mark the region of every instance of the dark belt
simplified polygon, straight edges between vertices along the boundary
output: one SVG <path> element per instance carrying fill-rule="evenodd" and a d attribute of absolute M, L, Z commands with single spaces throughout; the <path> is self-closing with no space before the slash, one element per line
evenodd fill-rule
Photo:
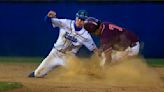
<path fill-rule="evenodd" d="M 55 47 L 55 46 L 52 48 L 56 49 L 57 51 L 62 53 L 65 54 L 65 51 L 61 50 L 59 50 L 56 48 Z"/>

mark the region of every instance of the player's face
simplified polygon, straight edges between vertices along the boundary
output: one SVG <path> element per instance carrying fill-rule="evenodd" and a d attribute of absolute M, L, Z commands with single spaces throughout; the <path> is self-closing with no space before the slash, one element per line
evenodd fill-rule
<path fill-rule="evenodd" d="M 77 27 L 83 27 L 84 23 L 84 20 L 80 19 L 81 18 L 76 17 L 75 23 Z"/>

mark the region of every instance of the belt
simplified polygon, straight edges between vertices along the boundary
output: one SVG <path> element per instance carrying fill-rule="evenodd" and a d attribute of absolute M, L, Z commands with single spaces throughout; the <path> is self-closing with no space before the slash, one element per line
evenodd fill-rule
<path fill-rule="evenodd" d="M 56 49 L 57 51 L 62 53 L 65 54 L 65 51 L 61 49 L 62 50 L 58 50 L 59 49 L 55 48 L 55 46 L 52 48 Z"/>

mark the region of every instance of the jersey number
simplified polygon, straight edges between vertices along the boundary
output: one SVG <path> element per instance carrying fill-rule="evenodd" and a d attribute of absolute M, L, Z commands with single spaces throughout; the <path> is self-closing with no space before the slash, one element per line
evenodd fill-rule
<path fill-rule="evenodd" d="M 109 28 L 110 30 L 114 30 L 115 29 L 119 31 L 123 31 L 123 28 L 120 27 L 113 24 L 109 24 Z"/>

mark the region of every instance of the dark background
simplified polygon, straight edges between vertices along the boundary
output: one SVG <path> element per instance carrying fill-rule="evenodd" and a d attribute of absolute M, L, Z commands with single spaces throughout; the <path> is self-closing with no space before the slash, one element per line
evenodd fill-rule
<path fill-rule="evenodd" d="M 6 1 L 0 2 L 0 55 L 3 56 L 46 56 L 52 48 L 55 41 L 56 41 L 58 34 L 58 29 L 56 28 L 54 29 L 50 26 L 44 22 L 44 17 L 49 10 L 56 10 L 58 18 L 64 18 L 75 19 L 75 13 L 80 9 L 86 9 L 89 13 L 89 15 L 100 19 L 104 21 L 109 21 L 120 26 L 128 29 L 135 32 L 140 38 L 141 41 L 144 42 L 144 47 L 142 53 L 144 57 L 153 58 L 164 58 L 164 37 L 163 39 L 164 31 L 164 2 L 108 2 L 110 1 L 104 2 L 82 2 L 84 1 L 78 2 L 73 1 L 71 2 L 64 2 L 64 0 L 61 2 L 56 2 L 49 0 L 47 2 L 37 1 L 31 2 L 33 1 L 27 2 L 28 1 L 23 2 L 19 1 L 15 2 L 16 1 Z M 81 51 L 82 55 L 86 56 L 88 52 L 84 47 Z M 97 37 L 93 39 L 98 43 Z"/>

